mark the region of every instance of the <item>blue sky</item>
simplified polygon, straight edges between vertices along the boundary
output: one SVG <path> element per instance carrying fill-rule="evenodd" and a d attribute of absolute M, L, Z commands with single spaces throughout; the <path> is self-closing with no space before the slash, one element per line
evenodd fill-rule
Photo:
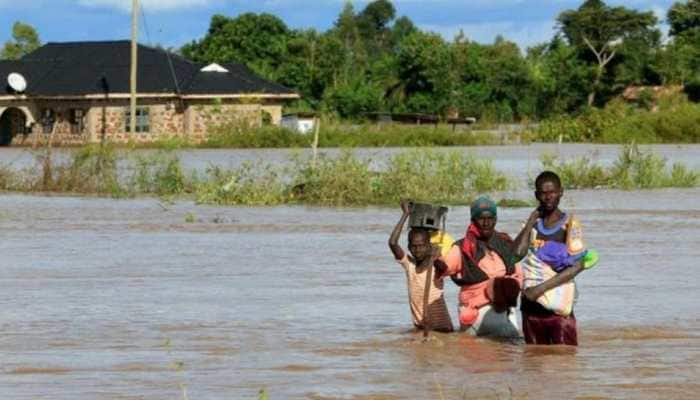
<path fill-rule="evenodd" d="M 469 39 L 489 44 L 498 33 L 524 47 L 548 40 L 553 35 L 556 16 L 563 10 L 577 8 L 583 0 L 393 0 L 398 16 L 405 15 L 412 19 L 420 28 L 440 33 L 447 39 L 452 39 L 461 28 Z M 324 30 L 330 27 L 343 6 L 344 0 L 140 0 L 145 13 L 145 25 L 141 17 L 139 40 L 143 43 L 178 47 L 205 34 L 212 15 L 217 13 L 232 16 L 247 12 L 268 12 L 280 17 L 292 28 L 314 28 Z M 37 29 L 43 42 L 128 39 L 130 34 L 130 0 L 0 0 L 0 39 L 3 43 L 10 38 L 12 24 L 17 20 L 31 24 Z M 654 11 L 661 20 L 675 0 L 608 0 L 609 5 L 623 5 L 630 8 Z M 353 1 L 356 11 L 361 10 L 368 1 Z"/>

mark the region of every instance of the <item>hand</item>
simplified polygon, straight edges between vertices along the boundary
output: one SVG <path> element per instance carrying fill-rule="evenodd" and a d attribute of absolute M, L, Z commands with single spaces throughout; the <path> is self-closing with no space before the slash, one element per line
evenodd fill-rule
<path fill-rule="evenodd" d="M 437 259 L 441 256 L 441 248 L 438 246 L 434 244 L 432 244 L 431 247 L 431 261 L 435 261 Z"/>
<path fill-rule="evenodd" d="M 406 199 L 402 199 L 400 202 L 400 206 L 404 214 L 410 214 L 411 210 L 413 204 L 412 201 Z"/>
<path fill-rule="evenodd" d="M 533 210 L 528 219 L 527 224 L 530 225 L 534 226 L 534 225 L 541 216 L 541 211 L 539 207 L 534 210 Z"/>
<path fill-rule="evenodd" d="M 533 302 L 535 302 L 543 293 L 535 287 L 531 287 L 523 290 L 523 295 L 529 300 Z"/>

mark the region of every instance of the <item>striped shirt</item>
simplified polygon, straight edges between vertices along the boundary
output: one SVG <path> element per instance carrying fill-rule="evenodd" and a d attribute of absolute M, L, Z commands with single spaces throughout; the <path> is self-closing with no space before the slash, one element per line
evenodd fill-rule
<path fill-rule="evenodd" d="M 405 271 L 407 280 L 409 303 L 412 315 L 414 325 L 418 328 L 423 329 L 424 312 L 423 307 L 424 293 L 428 268 L 423 268 L 418 270 L 412 257 L 405 255 L 402 259 L 397 261 L 402 266 Z M 444 298 L 444 281 L 440 278 L 436 278 L 437 274 L 433 271 L 429 296 L 428 315 L 430 329 L 440 331 L 453 331 L 453 327 Z"/>

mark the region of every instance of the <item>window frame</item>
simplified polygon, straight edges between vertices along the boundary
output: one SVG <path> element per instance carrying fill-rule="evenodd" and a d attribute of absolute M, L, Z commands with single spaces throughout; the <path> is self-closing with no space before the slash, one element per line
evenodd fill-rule
<path fill-rule="evenodd" d="M 136 106 L 136 116 L 135 133 L 150 133 L 151 122 L 150 117 L 150 107 L 146 106 Z M 124 131 L 127 133 L 132 133 L 130 130 L 130 108 L 127 107 L 124 112 L 124 120 L 125 124 Z"/>

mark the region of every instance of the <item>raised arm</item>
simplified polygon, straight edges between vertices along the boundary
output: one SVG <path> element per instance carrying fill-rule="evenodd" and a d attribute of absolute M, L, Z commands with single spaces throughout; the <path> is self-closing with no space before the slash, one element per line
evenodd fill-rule
<path fill-rule="evenodd" d="M 535 301 L 547 291 L 568 282 L 576 277 L 584 269 L 582 261 L 579 261 L 572 266 L 559 273 L 553 277 L 536 286 L 524 290 L 525 297 L 532 301 Z"/>
<path fill-rule="evenodd" d="M 399 238 L 403 229 L 405 223 L 410 213 L 410 202 L 406 200 L 402 200 L 400 204 L 403 212 L 402 215 L 396 225 L 389 238 L 388 244 L 390 249 L 394 255 L 397 260 L 401 260 L 405 254 L 403 250 L 398 243 Z"/>
<path fill-rule="evenodd" d="M 529 239 L 530 233 L 534 227 L 537 221 L 541 214 L 539 208 L 533 211 L 522 229 L 513 242 L 512 246 L 512 250 L 515 255 L 520 259 L 524 258 L 527 254 L 529 243 Z"/>

